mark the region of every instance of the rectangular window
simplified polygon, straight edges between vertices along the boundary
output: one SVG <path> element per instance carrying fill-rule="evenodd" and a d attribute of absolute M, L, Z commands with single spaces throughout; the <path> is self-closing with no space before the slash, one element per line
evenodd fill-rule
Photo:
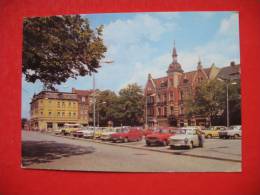
<path fill-rule="evenodd" d="M 58 117 L 60 117 L 60 112 L 57 113 Z"/>
<path fill-rule="evenodd" d="M 53 113 L 49 112 L 49 116 L 51 116 L 51 114 Z"/>
<path fill-rule="evenodd" d="M 65 102 L 62 102 L 62 107 L 65 107 Z"/>
<path fill-rule="evenodd" d="M 65 112 L 62 112 L 62 116 L 64 117 L 65 116 Z"/>

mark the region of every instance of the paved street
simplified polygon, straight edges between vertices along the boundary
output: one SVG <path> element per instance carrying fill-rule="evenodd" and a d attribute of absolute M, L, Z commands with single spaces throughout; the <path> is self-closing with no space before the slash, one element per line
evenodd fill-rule
<path fill-rule="evenodd" d="M 24 167 L 29 168 L 72 170 L 105 171 L 136 172 L 159 172 L 163 171 L 188 172 L 237 172 L 241 171 L 241 140 L 222 140 L 218 139 L 206 140 L 205 148 L 197 148 L 190 150 L 170 150 L 169 147 L 149 147 L 145 146 L 144 142 L 139 142 L 116 144 L 107 144 L 90 140 L 59 137 L 53 135 L 36 132 L 22 131 L 22 163 Z"/>

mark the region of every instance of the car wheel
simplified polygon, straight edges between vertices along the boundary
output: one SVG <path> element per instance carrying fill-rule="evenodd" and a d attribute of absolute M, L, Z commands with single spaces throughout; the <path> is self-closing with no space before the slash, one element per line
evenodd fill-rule
<path fill-rule="evenodd" d="M 175 149 L 175 146 L 174 145 L 170 145 L 170 149 Z"/>
<path fill-rule="evenodd" d="M 234 139 L 238 139 L 239 137 L 238 133 L 237 135 L 236 133 L 234 136 Z"/>
<path fill-rule="evenodd" d="M 128 138 L 124 138 L 123 142 L 126 143 L 129 141 Z"/>
<path fill-rule="evenodd" d="M 151 143 L 147 141 L 146 140 L 146 145 L 149 146 L 151 145 Z"/>
<path fill-rule="evenodd" d="M 211 133 L 210 135 L 209 133 L 206 137 L 206 138 L 211 139 L 212 137 Z"/>
<path fill-rule="evenodd" d="M 167 146 L 168 144 L 166 140 L 165 140 L 162 142 L 163 146 Z"/>
<path fill-rule="evenodd" d="M 193 143 L 192 140 L 188 146 L 189 149 L 192 149 L 193 147 Z"/>

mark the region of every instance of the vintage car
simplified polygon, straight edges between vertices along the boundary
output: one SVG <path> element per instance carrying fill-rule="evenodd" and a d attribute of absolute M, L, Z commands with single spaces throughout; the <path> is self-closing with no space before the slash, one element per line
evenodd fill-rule
<path fill-rule="evenodd" d="M 100 139 L 103 141 L 110 141 L 111 139 L 111 135 L 115 133 L 120 132 L 120 128 L 116 128 L 108 127 L 109 128 L 105 128 L 101 134 Z"/>
<path fill-rule="evenodd" d="M 111 141 L 114 142 L 124 142 L 137 141 L 141 141 L 143 136 L 143 132 L 141 130 L 132 128 L 124 128 L 126 129 L 121 129 L 121 132 L 115 133 L 111 135 Z"/>
<path fill-rule="evenodd" d="M 93 138 L 94 134 L 94 130 L 93 127 L 83 127 L 78 130 L 73 132 L 72 135 L 75 137 L 80 137 L 89 138 Z"/>
<path fill-rule="evenodd" d="M 190 149 L 197 146 L 198 147 L 203 147 L 204 141 L 204 136 L 202 133 L 198 133 L 201 131 L 195 128 L 180 128 L 182 129 L 175 130 L 175 134 L 173 136 L 169 137 L 169 144 L 171 148 L 180 147 L 182 146 L 187 147 Z"/>
<path fill-rule="evenodd" d="M 154 145 L 164 145 L 164 146 L 168 145 L 168 138 L 174 134 L 174 128 L 158 128 L 158 129 L 154 131 L 154 132 L 150 134 L 145 137 L 146 145 L 149 146 L 153 144 Z"/>
<path fill-rule="evenodd" d="M 96 139 L 100 139 L 101 136 L 105 128 L 99 127 L 95 127 L 95 130 L 94 137 L 92 138 Z"/>
<path fill-rule="evenodd" d="M 66 124 L 68 123 L 64 124 L 64 127 L 60 128 L 61 132 L 60 130 L 61 134 L 65 135 L 69 135 L 73 134 L 73 132 L 80 130 L 81 126 L 80 124 Z"/>
<path fill-rule="evenodd" d="M 203 134 L 204 132 L 205 138 L 207 138 L 219 137 L 219 132 L 226 129 L 226 127 L 224 126 L 211 126 L 210 128 L 202 130 Z"/>
<path fill-rule="evenodd" d="M 241 126 L 237 125 L 233 125 L 235 126 L 231 126 L 225 129 L 226 130 L 219 131 L 219 138 L 235 138 L 233 139 L 240 138 L 242 135 Z"/>

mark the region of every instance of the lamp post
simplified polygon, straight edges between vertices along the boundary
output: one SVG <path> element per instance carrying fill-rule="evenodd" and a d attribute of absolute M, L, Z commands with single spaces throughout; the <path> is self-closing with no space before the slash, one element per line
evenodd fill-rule
<path fill-rule="evenodd" d="M 95 73 L 93 73 L 93 125 L 94 133 L 95 135 L 96 125 L 96 86 Z M 110 64 L 114 62 L 113 60 L 109 60 L 107 61 L 103 61 L 100 63 Z"/>
<path fill-rule="evenodd" d="M 98 117 L 97 115 L 98 123 L 98 128 L 100 125 L 100 113 L 98 109 Z M 101 104 L 105 105 L 106 103 L 104 100 Z M 98 103 L 97 105 L 99 105 Z"/>
<path fill-rule="evenodd" d="M 230 83 L 231 81 L 232 80 L 224 79 L 226 80 L 219 78 L 217 79 L 220 81 L 225 82 L 226 88 L 226 110 L 227 108 L 226 117 L 227 122 L 226 123 L 227 127 L 229 127 L 230 120 L 229 115 L 229 84 L 235 85 L 238 83 L 234 82 Z"/>

